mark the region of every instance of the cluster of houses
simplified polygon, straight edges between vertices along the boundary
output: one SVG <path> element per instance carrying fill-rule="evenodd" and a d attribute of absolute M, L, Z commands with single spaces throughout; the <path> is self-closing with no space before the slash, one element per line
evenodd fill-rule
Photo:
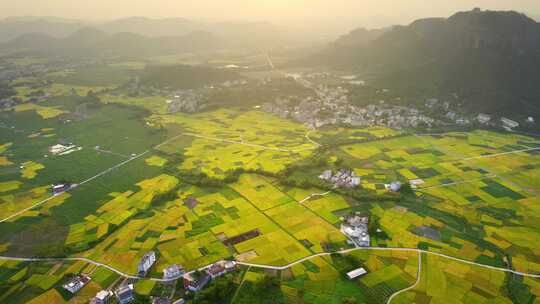
<path fill-rule="evenodd" d="M 198 271 L 194 272 L 186 273 L 183 277 L 184 287 L 185 289 L 193 292 L 197 292 L 204 288 L 211 280 L 221 276 L 228 273 L 233 272 L 236 268 L 236 262 L 223 260 L 224 261 L 219 261 Z"/>
<path fill-rule="evenodd" d="M 369 224 L 369 217 L 363 216 L 359 213 L 354 213 L 345 217 L 341 225 L 340 231 L 348 238 L 350 243 L 356 247 L 370 247 Z"/>
<path fill-rule="evenodd" d="M 353 170 L 349 169 L 341 169 L 334 174 L 332 170 L 326 170 L 318 177 L 323 180 L 333 184 L 335 187 L 350 188 L 358 187 L 361 183 L 361 179 Z"/>
<path fill-rule="evenodd" d="M 200 111 L 206 107 L 204 96 L 200 90 L 194 90 L 190 89 L 188 90 L 179 90 L 175 91 L 170 99 L 166 100 L 168 113 L 175 113 L 179 112 L 188 113 L 194 113 Z"/>
<path fill-rule="evenodd" d="M 115 296 L 118 303 L 123 304 L 127 304 L 133 302 L 135 299 L 133 284 L 123 284 L 114 291 L 103 290 L 97 293 L 95 297 L 92 299 L 93 303 L 98 304 L 107 303 Z M 139 277 L 145 277 L 156 262 L 156 255 L 154 251 L 150 251 L 143 255 L 137 266 L 137 272 Z M 180 278 L 184 275 L 184 271 L 181 266 L 174 264 L 163 270 L 163 279 L 173 281 Z M 153 299 L 158 302 L 164 300 L 161 298 Z M 167 303 L 171 303 L 169 299 L 167 299 Z M 173 303 L 184 303 L 177 301 Z"/>
<path fill-rule="evenodd" d="M 384 101 L 380 101 L 379 104 L 373 104 L 363 107 L 353 105 L 349 103 L 348 94 L 347 90 L 340 87 L 334 88 L 330 88 L 323 86 L 316 89 L 317 97 L 307 97 L 298 102 L 296 97 L 292 96 L 279 98 L 271 103 L 266 103 L 261 106 L 262 110 L 279 116 L 283 118 L 293 119 L 299 122 L 303 123 L 311 128 L 319 128 L 326 125 L 334 125 L 343 124 L 358 127 L 362 127 L 378 125 L 398 129 L 413 127 L 424 126 L 430 127 L 437 123 L 434 119 L 422 113 L 418 110 L 410 107 L 394 106 L 385 105 Z"/>
<path fill-rule="evenodd" d="M 497 127 L 501 127 L 507 131 L 511 131 L 519 127 L 521 124 L 520 122 L 501 116 L 499 120 L 493 118 L 491 115 L 483 113 L 479 113 L 475 119 L 479 124 L 487 126 Z M 523 123 L 526 125 L 531 125 L 535 123 L 535 119 L 530 116 L 525 119 Z"/>
<path fill-rule="evenodd" d="M 163 280 L 173 282 L 178 279 L 182 279 L 186 291 L 197 292 L 204 288 L 211 280 L 236 270 L 236 262 L 232 261 L 219 261 L 197 271 L 186 273 L 181 265 L 174 264 L 168 267 L 163 270 Z M 117 302 L 121 304 L 127 304 L 134 301 L 135 297 L 133 284 L 123 284 L 114 291 L 102 290 L 96 294 L 91 303 L 98 304 L 108 303 L 114 297 L 116 297 Z M 138 264 L 137 270 L 139 277 L 145 277 L 155 263 L 156 259 L 156 255 L 154 251 L 150 251 L 143 256 Z M 72 293 L 74 293 L 81 289 L 91 278 L 82 275 L 75 278 L 64 286 L 78 286 Z M 161 298 L 155 297 L 151 303 L 182 304 L 186 302 L 182 299 L 173 302 L 167 298 Z M 81 285 L 81 281 L 86 283 Z M 81 279 L 79 277 L 88 279 Z"/>
<path fill-rule="evenodd" d="M 308 79 L 325 79 L 333 76 L 327 73 L 312 73 L 307 75 L 297 74 L 288 74 L 287 76 L 315 92 L 315 96 L 307 97 L 299 100 L 298 96 L 279 97 L 273 102 L 263 104 L 261 109 L 266 112 L 272 113 L 283 118 L 292 119 L 303 123 L 312 128 L 317 128 L 327 125 L 334 125 L 343 124 L 358 127 L 364 127 L 377 125 L 397 129 L 424 127 L 430 128 L 434 126 L 451 124 L 461 126 L 467 126 L 476 121 L 480 124 L 501 127 L 507 130 L 512 130 L 520 126 L 519 122 L 503 117 L 496 123 L 492 120 L 490 115 L 480 113 L 477 117 L 473 115 L 460 113 L 451 109 L 451 102 L 441 102 L 436 98 L 426 99 L 424 106 L 424 111 L 408 106 L 387 105 L 384 100 L 363 107 L 352 105 L 349 101 L 349 91 L 341 86 L 333 87 L 312 84 Z M 345 84 L 365 85 L 365 81 L 357 80 L 355 75 L 338 77 Z M 525 121 L 526 125 L 535 123 L 534 117 L 529 117 Z M 376 93 L 388 93 L 388 89 L 382 89 Z"/>

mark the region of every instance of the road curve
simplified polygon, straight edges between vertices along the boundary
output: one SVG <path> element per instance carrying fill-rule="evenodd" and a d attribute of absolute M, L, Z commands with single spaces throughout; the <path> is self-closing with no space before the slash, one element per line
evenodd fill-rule
<path fill-rule="evenodd" d="M 123 277 L 131 279 L 144 279 L 139 276 L 126 273 L 106 264 L 95 261 L 87 258 L 79 257 L 54 258 L 26 258 L 12 257 L 0 256 L 0 260 L 6 260 L 26 262 L 61 262 L 78 261 L 82 261 L 96 266 L 105 268 Z M 175 278 L 167 279 L 151 278 L 143 278 L 149 280 L 160 282 L 168 282 L 173 281 L 179 278 L 179 277 Z"/>
<path fill-rule="evenodd" d="M 444 254 L 420 249 L 412 248 L 386 247 L 359 247 L 333 252 L 326 252 L 314 254 L 303 258 L 284 266 L 275 266 L 242 262 L 238 262 L 238 264 L 247 266 L 277 270 L 282 270 L 286 269 L 315 257 L 326 256 L 333 254 L 346 254 L 351 252 L 363 250 L 382 251 L 404 251 L 409 252 L 424 253 L 428 255 L 432 255 L 480 267 L 487 268 L 492 270 L 505 272 L 527 277 L 540 278 L 540 274 L 533 274 L 516 271 L 511 269 L 492 266 L 479 263 Z"/>
<path fill-rule="evenodd" d="M 389 298 L 387 302 L 387 304 L 390 304 L 393 299 L 400 294 L 406 292 L 415 288 L 419 284 L 421 279 L 422 261 L 422 253 L 418 253 L 418 261 L 417 272 L 417 276 L 416 280 L 414 284 L 408 287 L 398 291 L 392 294 Z"/>
<path fill-rule="evenodd" d="M 326 252 L 310 255 L 289 264 L 282 266 L 277 266 L 251 263 L 241 262 L 237 262 L 238 265 L 248 266 L 250 267 L 274 270 L 283 270 L 316 257 L 327 256 L 334 254 L 346 254 L 351 252 L 363 250 L 380 251 L 398 251 L 415 252 L 419 254 L 424 253 L 428 255 L 433 255 L 460 262 L 497 271 L 505 272 L 527 277 L 536 278 L 540 278 L 540 274 L 533 274 L 520 272 L 510 269 L 497 267 L 478 263 L 447 255 L 414 248 L 374 247 L 359 247 L 333 252 Z M 33 262 L 46 262 L 79 261 L 83 261 L 95 265 L 99 267 L 103 267 L 113 272 L 126 278 L 137 279 L 146 279 L 159 282 L 170 282 L 179 278 L 166 279 L 146 277 L 142 277 L 126 273 L 106 264 L 82 257 L 50 258 L 24 258 L 18 257 L 0 256 L 0 260 L 7 260 Z M 209 265 L 202 267 L 199 270 L 207 268 Z"/>

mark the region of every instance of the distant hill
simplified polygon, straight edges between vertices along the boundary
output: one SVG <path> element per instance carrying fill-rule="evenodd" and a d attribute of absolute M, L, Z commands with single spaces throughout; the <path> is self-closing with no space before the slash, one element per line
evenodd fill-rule
<path fill-rule="evenodd" d="M 469 109 L 494 113 L 539 112 L 540 104 L 540 25 L 535 21 L 522 14 L 511 11 L 484 11 L 477 9 L 471 11 L 458 13 L 448 18 L 435 18 L 418 20 L 407 26 L 398 26 L 382 31 L 372 31 L 358 30 L 338 40 L 321 53 L 309 59 L 310 64 L 321 63 L 331 66 L 361 71 L 377 85 L 391 88 L 406 95 L 415 95 L 421 97 L 454 95 Z"/>
<path fill-rule="evenodd" d="M 261 22 L 203 22 L 180 18 L 155 19 L 143 17 L 131 17 L 100 23 L 96 23 L 52 17 L 11 17 L 0 20 L 0 43 L 6 43 L 14 39 L 30 34 L 40 34 L 56 38 L 65 38 L 76 34 L 80 30 L 91 27 L 95 29 L 111 35 L 122 33 L 130 33 L 154 38 L 161 37 L 173 37 L 184 36 L 194 32 L 207 32 L 219 37 L 223 42 L 227 42 L 224 46 L 233 48 L 238 47 L 255 47 L 260 48 L 271 47 L 295 41 L 300 35 L 296 35 L 269 23 Z"/>
<path fill-rule="evenodd" d="M 222 38 L 222 39 L 231 41 L 231 45 L 255 45 L 256 42 L 259 46 L 272 45 L 276 40 L 281 41 L 286 38 L 287 34 L 285 30 L 266 22 L 216 22 L 218 23 L 196 21 L 183 18 L 173 18 L 155 19 L 143 17 L 130 17 L 111 21 L 97 26 L 97 28 L 111 34 L 126 32 L 135 33 L 151 37 L 172 36 L 181 36 L 196 31 L 202 31 L 211 33 Z"/>
<path fill-rule="evenodd" d="M 84 27 L 84 23 L 80 21 L 64 19 L 52 17 L 11 17 L 0 20 L 0 42 L 5 42 L 26 34 L 46 34 L 46 35 L 58 38 L 65 37 Z"/>
<path fill-rule="evenodd" d="M 222 45 L 219 38 L 212 34 L 205 32 L 192 32 L 183 36 L 165 37 L 148 37 L 137 34 L 129 33 L 125 33 L 109 34 L 93 28 L 83 28 L 64 38 L 57 38 L 42 34 L 25 34 L 9 42 L 0 45 L 0 49 L 22 53 L 26 53 L 45 56 L 98 56 L 102 55 L 131 56 L 145 56 L 175 54 L 181 52 L 187 52 L 205 50 L 219 47 Z"/>

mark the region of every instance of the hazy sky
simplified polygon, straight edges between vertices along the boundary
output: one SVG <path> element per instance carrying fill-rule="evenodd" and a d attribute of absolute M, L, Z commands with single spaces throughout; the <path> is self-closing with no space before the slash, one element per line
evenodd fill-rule
<path fill-rule="evenodd" d="M 180 17 L 221 21 L 226 20 L 245 20 L 268 21 L 280 25 L 308 26 L 350 28 L 359 26 L 376 27 L 399 23 L 407 23 L 417 18 L 431 16 L 447 16 L 458 10 L 467 10 L 477 7 L 488 9 L 511 9 L 540 16 L 540 0 L 0 0 L 0 17 L 13 16 L 54 16 L 100 20 L 131 16 L 164 17 Z"/>

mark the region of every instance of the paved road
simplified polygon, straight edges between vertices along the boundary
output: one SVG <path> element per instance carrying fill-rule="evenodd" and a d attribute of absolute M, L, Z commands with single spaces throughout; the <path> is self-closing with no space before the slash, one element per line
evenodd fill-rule
<path fill-rule="evenodd" d="M 414 252 L 420 254 L 432 255 L 464 263 L 497 271 L 505 272 L 527 277 L 536 278 L 540 278 L 540 274 L 533 274 L 525 273 L 509 269 L 486 265 L 435 252 L 412 248 L 397 248 L 375 247 L 359 247 L 333 252 L 326 252 L 310 255 L 289 264 L 282 266 L 277 266 L 242 262 L 238 262 L 236 264 L 256 268 L 275 270 L 283 270 L 287 269 L 316 257 L 328 256 L 334 254 L 345 254 L 357 251 L 365 250 L 372 251 L 397 251 Z M 143 279 L 141 277 L 123 272 L 109 265 L 86 258 L 80 257 L 56 258 L 25 258 L 4 256 L 0 256 L 0 260 L 7 260 L 33 262 L 51 262 L 74 261 L 81 261 L 95 265 L 99 267 L 103 267 L 120 275 L 127 278 L 138 279 Z M 166 282 L 175 280 L 176 278 L 166 280 L 159 278 L 150 278 L 148 277 L 144 279 L 161 282 Z M 209 265 L 197 269 L 200 270 L 209 267 Z"/>
<path fill-rule="evenodd" d="M 416 282 L 412 285 L 408 287 L 401 290 L 399 290 L 391 295 L 388 299 L 387 304 L 390 304 L 394 298 L 403 293 L 413 289 L 417 287 L 420 282 L 420 280 L 422 276 L 422 254 L 418 252 L 418 266 L 416 269 Z"/>
<path fill-rule="evenodd" d="M 217 138 L 191 133 L 182 133 L 167 140 L 153 147 L 154 150 L 182 136 L 188 136 L 205 139 L 209 140 L 241 145 L 263 149 L 284 152 L 292 152 L 294 153 L 306 150 L 312 150 L 317 149 L 320 145 L 308 137 L 310 132 L 306 132 L 305 138 L 315 146 L 312 147 L 308 147 L 300 149 L 287 149 L 275 147 L 271 147 L 239 141 Z M 77 186 L 85 184 L 122 166 L 147 154 L 151 151 L 147 150 L 122 162 L 99 173 L 77 184 Z M 42 200 L 31 206 L 21 210 L 3 219 L 0 219 L 0 223 L 3 223 L 28 211 L 38 207 L 54 199 L 57 196 L 51 196 L 43 200 Z M 104 152 L 111 152 L 109 151 L 104 151 L 96 149 L 97 151 Z M 75 186 L 71 189 L 77 188 Z"/>
<path fill-rule="evenodd" d="M 133 157 L 103 171 L 77 184 L 68 191 L 68 192 L 78 187 L 112 171 L 124 165 L 145 155 L 150 151 L 146 151 Z M 21 210 L 5 218 L 0 220 L 0 224 L 1 223 L 5 222 L 26 212 L 42 205 L 63 194 L 63 193 L 58 195 L 49 197 L 43 200 L 42 200 L 31 206 Z"/>
<path fill-rule="evenodd" d="M 323 193 L 315 193 L 311 194 L 305 198 L 298 202 L 301 204 L 302 204 L 314 197 L 325 196 L 331 193 L 332 192 L 331 190 Z"/>
<path fill-rule="evenodd" d="M 240 262 L 237 263 L 241 265 L 276 270 L 282 270 L 286 269 L 315 257 L 328 256 L 335 253 L 342 254 L 346 254 L 352 252 L 361 250 L 382 251 L 402 251 L 409 252 L 424 253 L 428 255 L 432 255 L 476 266 L 490 269 L 492 270 L 505 272 L 527 277 L 540 278 L 540 274 L 533 274 L 525 273 L 506 268 L 497 267 L 483 264 L 440 253 L 428 251 L 420 249 L 410 248 L 379 247 L 360 247 L 334 252 L 327 252 L 319 253 L 308 256 L 284 266 L 277 266 Z"/>
<path fill-rule="evenodd" d="M 57 258 L 22 258 L 12 257 L 0 256 L 0 259 L 7 260 L 26 262 L 61 262 L 78 261 L 82 261 L 96 266 L 105 268 L 125 278 L 132 279 L 143 279 L 143 277 L 126 273 L 106 264 L 102 263 L 86 258 L 79 257 Z M 150 278 L 146 278 L 146 279 L 159 282 L 168 282 L 173 281 L 178 279 L 179 277 L 170 279 Z"/>

